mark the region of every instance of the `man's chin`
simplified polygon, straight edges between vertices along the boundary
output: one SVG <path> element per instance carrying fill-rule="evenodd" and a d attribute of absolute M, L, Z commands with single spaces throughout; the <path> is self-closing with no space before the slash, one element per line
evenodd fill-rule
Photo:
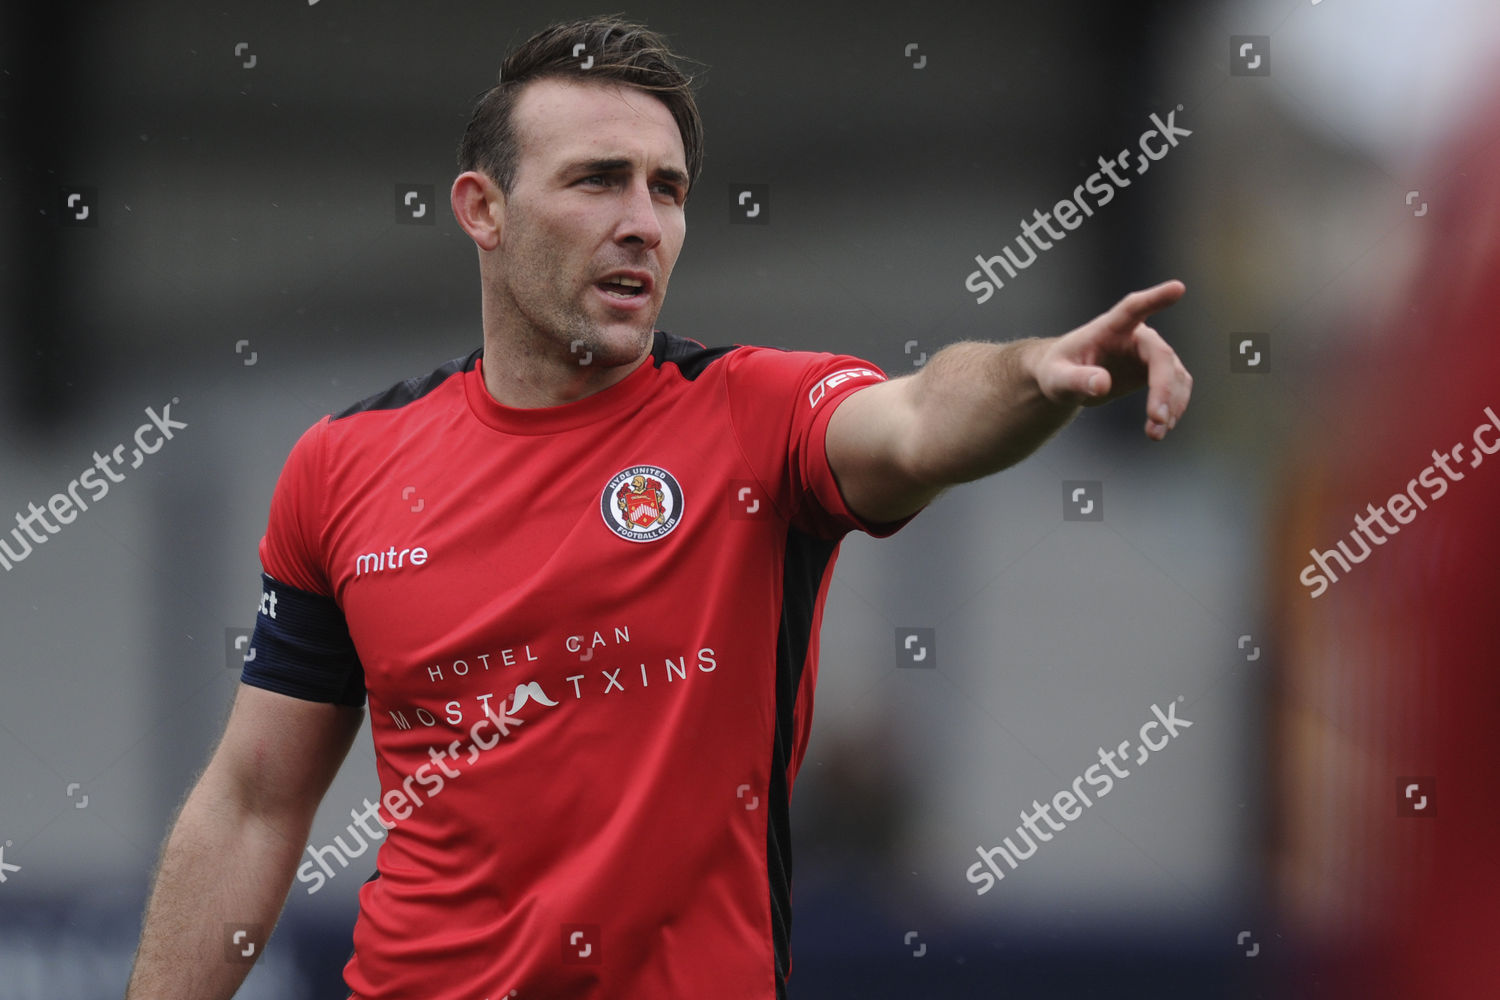
<path fill-rule="evenodd" d="M 653 328 L 645 330 L 604 330 L 587 339 L 575 339 L 569 343 L 569 354 L 581 364 L 589 364 L 604 368 L 610 368 L 637 363 L 650 351 L 653 343 Z"/>

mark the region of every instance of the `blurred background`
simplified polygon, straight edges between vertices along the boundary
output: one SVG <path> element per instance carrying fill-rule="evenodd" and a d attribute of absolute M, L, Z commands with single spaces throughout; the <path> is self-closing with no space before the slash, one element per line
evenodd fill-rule
<path fill-rule="evenodd" d="M 1500 656 L 1495 630 L 1498 465 L 1457 463 L 1464 478 L 1315 598 L 1299 573 L 1354 525 L 1500 410 L 1500 82 L 1494 74 L 1500 12 L 1490 0 L 1253 0 L 1103 4 L 1058 0 L 1004 4 L 636 4 L 625 9 L 698 62 L 708 156 L 688 206 L 689 234 L 659 326 L 713 345 L 738 342 L 853 353 L 902 375 L 948 342 L 1066 333 L 1134 289 L 1176 276 L 1189 294 L 1154 322 L 1195 376 L 1192 408 L 1165 444 L 1143 437 L 1143 396 L 1088 412 L 1018 468 L 951 492 L 891 540 L 849 537 L 826 606 L 814 731 L 796 790 L 792 998 L 1475 996 L 1498 995 L 1494 780 Z M 471 350 L 481 341 L 476 253 L 446 207 L 456 147 L 474 97 L 493 82 L 504 53 L 547 23 L 605 11 L 580 4 L 307 0 L 195 3 L 0 6 L 0 529 L 0 783 L 0 999 L 122 996 L 157 850 L 224 721 L 259 594 L 257 547 L 279 466 L 300 432 L 324 414 Z M 337 997 L 368 854 L 314 895 L 295 883 L 277 933 L 240 997 Z M 964 873 L 1044 802 L 1171 702 L 1189 727 L 981 896 Z M 1123 150 L 1130 184 L 981 303 L 967 276 Z M 123 479 L 58 533 L 28 547 L 7 528 L 122 443 Z M 311 842 L 327 844 L 377 785 L 367 726 L 321 808 Z M 136 429 L 168 405 L 183 428 L 129 469 Z M 1139 137 L 1175 111 L 1176 144 L 1137 173 Z M 920 666 L 902 653 L 912 629 L 933 645 Z M 754 190 L 765 211 L 747 220 L 740 191 Z"/>

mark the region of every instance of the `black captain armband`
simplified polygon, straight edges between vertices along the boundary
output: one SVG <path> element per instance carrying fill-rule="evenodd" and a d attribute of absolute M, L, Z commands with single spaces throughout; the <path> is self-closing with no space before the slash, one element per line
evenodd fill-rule
<path fill-rule="evenodd" d="M 332 598 L 292 587 L 262 573 L 262 599 L 240 679 L 243 683 L 306 700 L 360 707 L 365 701 L 364 673 L 342 611 Z"/>

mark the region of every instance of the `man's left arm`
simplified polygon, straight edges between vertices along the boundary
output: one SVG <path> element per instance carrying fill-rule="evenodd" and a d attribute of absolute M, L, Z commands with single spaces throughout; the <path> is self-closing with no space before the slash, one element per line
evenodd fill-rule
<path fill-rule="evenodd" d="M 1147 387 L 1145 434 L 1161 441 L 1186 410 L 1193 380 L 1174 352 L 1145 320 L 1178 300 L 1186 292 L 1182 282 L 1170 281 L 1127 295 L 1107 312 L 1061 337 L 997 343 L 957 342 L 935 354 L 918 373 L 859 389 L 843 401 L 830 418 L 825 439 L 828 460 L 847 506 L 865 521 L 878 524 L 901 520 L 921 509 L 947 487 L 995 473 L 1024 459 L 1074 417 L 1082 406 L 1096 406 Z"/>

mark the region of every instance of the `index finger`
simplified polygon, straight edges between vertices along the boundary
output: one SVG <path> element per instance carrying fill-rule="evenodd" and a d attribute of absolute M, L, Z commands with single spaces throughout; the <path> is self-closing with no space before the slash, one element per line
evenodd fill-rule
<path fill-rule="evenodd" d="M 1153 314 L 1172 305 L 1185 294 L 1185 285 L 1177 279 L 1171 279 L 1147 289 L 1138 290 L 1125 296 L 1106 314 L 1109 324 L 1127 333 Z"/>

